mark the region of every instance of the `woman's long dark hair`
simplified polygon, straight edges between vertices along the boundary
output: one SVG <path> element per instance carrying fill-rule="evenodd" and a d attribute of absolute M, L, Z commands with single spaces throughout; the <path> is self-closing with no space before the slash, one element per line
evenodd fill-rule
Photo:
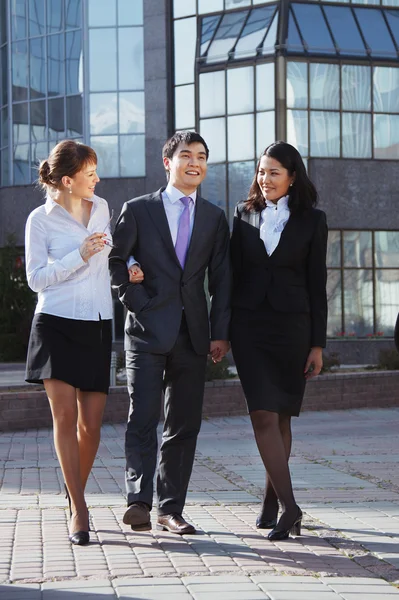
<path fill-rule="evenodd" d="M 262 211 L 266 204 L 257 180 L 261 157 L 268 156 L 278 161 L 288 172 L 290 176 L 295 175 L 295 179 L 288 192 L 289 196 L 288 207 L 292 213 L 302 212 L 317 205 L 318 195 L 315 187 L 308 176 L 302 159 L 298 151 L 291 145 L 282 141 L 277 141 L 267 147 L 262 154 L 258 161 L 254 178 L 251 185 L 246 203 L 246 210 Z"/>

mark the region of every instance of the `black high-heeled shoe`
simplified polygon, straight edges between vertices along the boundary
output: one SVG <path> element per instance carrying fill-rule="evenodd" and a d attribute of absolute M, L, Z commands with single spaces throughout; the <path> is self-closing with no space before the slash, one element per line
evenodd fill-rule
<path fill-rule="evenodd" d="M 301 534 L 301 529 L 302 513 L 301 509 L 297 505 L 297 511 L 296 515 L 294 519 L 289 526 L 279 527 L 279 525 L 285 514 L 283 514 L 278 524 L 267 536 L 270 541 L 278 541 L 283 540 L 288 538 L 291 532 L 291 535 L 300 536 Z"/>
<path fill-rule="evenodd" d="M 261 514 L 259 514 L 256 519 L 256 528 L 259 529 L 273 529 L 277 524 L 277 517 L 273 519 L 264 519 Z"/>
<path fill-rule="evenodd" d="M 72 517 L 71 502 L 71 500 L 68 489 L 65 483 L 64 484 L 65 491 L 66 493 L 65 497 L 68 501 L 69 509 L 69 514 L 70 518 Z M 88 531 L 91 531 L 89 516 L 88 517 Z"/>
<path fill-rule="evenodd" d="M 85 545 L 89 544 L 90 540 L 90 536 L 88 531 L 80 531 L 73 533 L 68 536 L 71 543 L 75 545 Z"/>

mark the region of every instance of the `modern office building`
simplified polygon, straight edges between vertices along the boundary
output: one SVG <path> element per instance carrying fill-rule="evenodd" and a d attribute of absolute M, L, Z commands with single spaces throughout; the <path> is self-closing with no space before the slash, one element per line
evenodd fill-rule
<path fill-rule="evenodd" d="M 329 224 L 329 336 L 333 339 L 349 338 L 358 342 L 350 347 L 358 349 L 347 358 L 362 361 L 362 339 L 391 336 L 399 307 L 399 87 L 399 0 L 367 0 L 350 2 L 223 0 L 0 0 L 1 118 L 0 244 L 4 244 L 8 232 L 15 231 L 21 244 L 23 227 L 28 212 L 41 201 L 39 192 L 32 187 L 38 162 L 58 140 L 69 137 L 91 144 L 98 151 L 101 182 L 98 189 L 116 211 L 127 198 L 161 187 L 164 181 L 161 153 L 163 140 L 176 129 L 196 129 L 207 139 L 210 149 L 208 175 L 201 194 L 224 208 L 231 223 L 235 203 L 246 196 L 260 152 L 275 139 L 287 140 L 298 148 L 320 193 L 320 206 L 327 212 Z"/>

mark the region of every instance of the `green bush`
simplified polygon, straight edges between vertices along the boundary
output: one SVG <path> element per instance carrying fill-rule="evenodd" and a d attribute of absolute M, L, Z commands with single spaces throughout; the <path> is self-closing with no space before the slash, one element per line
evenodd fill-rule
<path fill-rule="evenodd" d="M 229 371 L 228 366 L 229 368 L 229 362 L 225 356 L 219 363 L 213 363 L 212 358 L 208 357 L 206 369 L 206 376 L 205 380 L 210 381 L 224 379 L 228 379 L 234 377 Z"/>
<path fill-rule="evenodd" d="M 394 349 L 384 349 L 379 352 L 378 364 L 378 368 L 385 370 L 399 370 L 399 356 L 398 352 Z"/>
<path fill-rule="evenodd" d="M 329 355 L 323 353 L 323 366 L 321 372 L 321 373 L 330 372 L 332 369 L 332 367 L 339 367 L 341 363 L 339 356 L 339 354 L 335 352 L 331 352 Z"/>

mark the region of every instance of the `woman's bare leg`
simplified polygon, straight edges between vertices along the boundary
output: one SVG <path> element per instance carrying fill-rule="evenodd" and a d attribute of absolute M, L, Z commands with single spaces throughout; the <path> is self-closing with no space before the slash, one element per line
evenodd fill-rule
<path fill-rule="evenodd" d="M 100 441 L 102 420 L 107 396 L 105 394 L 97 392 L 83 392 L 78 389 L 78 419 L 77 423 L 78 429 L 78 438 L 80 462 L 80 473 L 82 488 L 84 490 L 96 456 Z"/>

